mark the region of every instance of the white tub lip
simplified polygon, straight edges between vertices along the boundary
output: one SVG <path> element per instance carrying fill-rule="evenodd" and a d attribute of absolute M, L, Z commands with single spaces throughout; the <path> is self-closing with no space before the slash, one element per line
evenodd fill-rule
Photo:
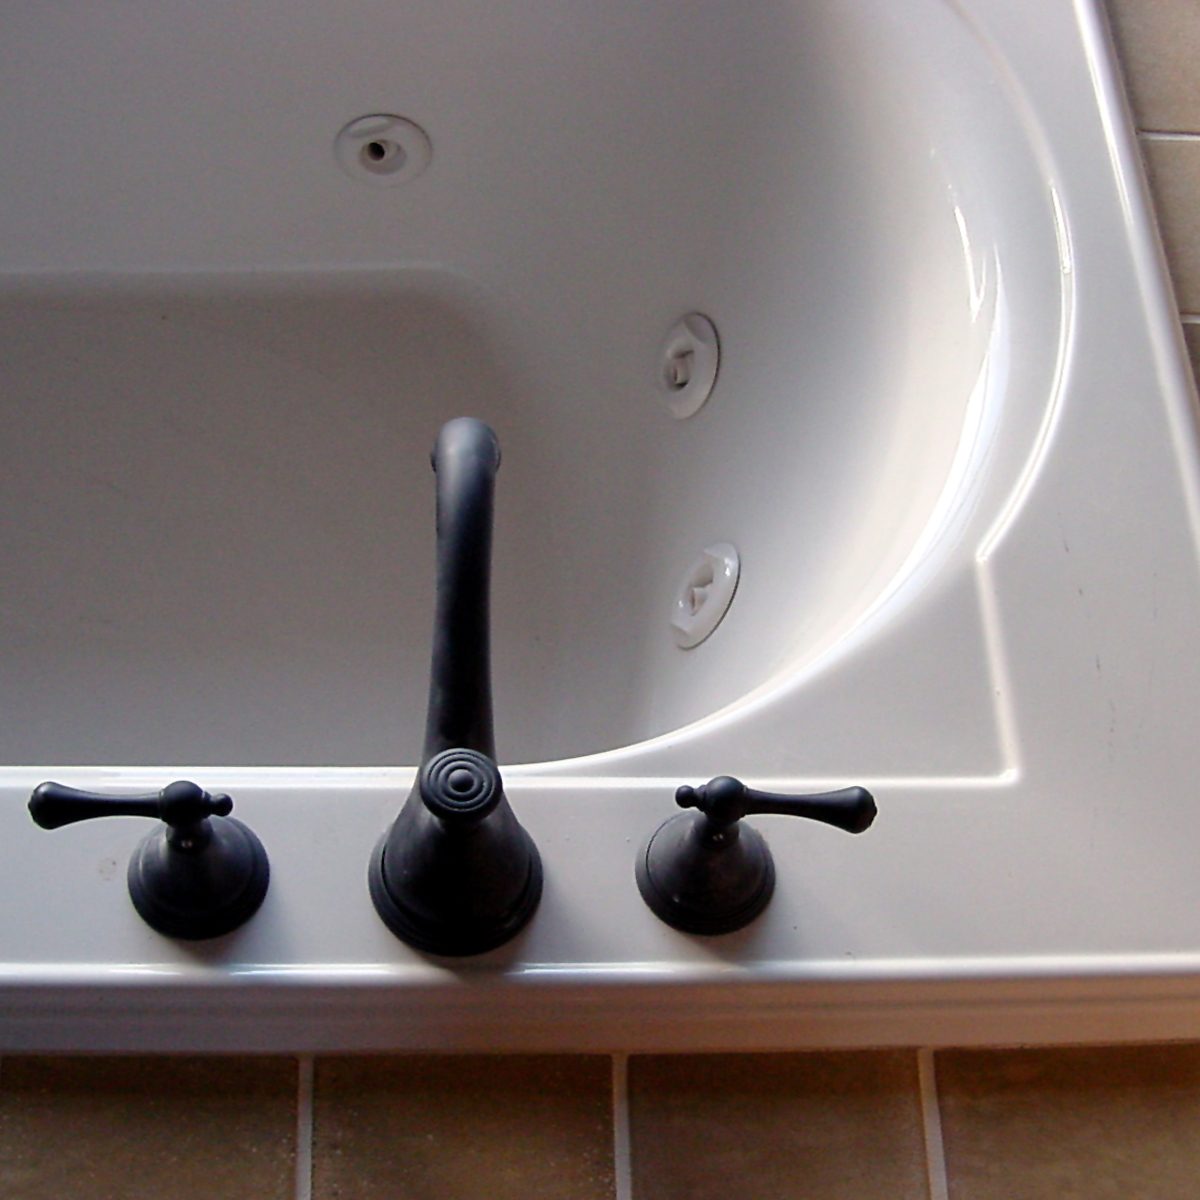
<path fill-rule="evenodd" d="M 219 780 L 225 789 L 249 789 L 266 796 L 303 790 L 403 796 L 411 789 L 418 769 L 415 765 L 372 767 L 326 767 L 151 764 L 129 765 L 33 765 L 0 766 L 0 789 L 30 790 L 48 779 L 74 787 L 134 792 L 160 788 L 163 780 L 202 776 Z M 516 794 L 545 794 L 567 789 L 571 792 L 624 793 L 674 787 L 690 772 L 667 769 L 657 772 L 576 775 L 551 769 L 585 760 L 566 759 L 543 764 L 499 763 L 506 788 Z M 942 792 L 1006 790 L 1023 778 L 1020 766 L 1009 766 L 993 772 L 936 775 L 861 773 L 862 784 L 896 793 L 924 794 Z M 819 790 L 844 782 L 843 776 L 813 773 L 741 772 L 747 784 L 770 790 Z"/>
<path fill-rule="evenodd" d="M 413 1050 L 423 1052 L 718 1052 L 897 1046 L 965 1046 L 1173 1040 L 1194 1037 L 1200 966 L 1195 954 L 1134 959 L 1084 958 L 1039 963 L 983 959 L 948 973 L 938 963 L 903 969 L 790 978 L 666 977 L 654 973 L 518 979 L 494 977 L 468 981 L 323 980 L 301 977 L 261 985 L 249 980 L 221 987 L 201 978 L 97 980 L 64 975 L 0 976 L 0 1053 L 64 1052 L 345 1053 Z"/>
<path fill-rule="evenodd" d="M 725 964 L 630 962 L 617 967 L 603 963 L 523 964 L 498 973 L 486 965 L 440 959 L 400 963 L 278 963 L 234 964 L 219 973 L 199 963 L 106 963 L 35 964 L 0 962 L 0 981 L 7 990 L 58 988 L 72 990 L 126 984 L 153 989 L 185 988 L 220 992 L 230 987 L 312 988 L 393 992 L 398 985 L 456 992 L 530 987 L 616 987 L 624 985 L 689 988 L 728 984 L 793 990 L 816 986 L 833 989 L 860 989 L 895 984 L 941 984 L 985 988 L 995 984 L 1046 981 L 1064 985 L 1097 980 L 1192 980 L 1200 993 L 1200 951 L 1124 954 L 1000 955 L 948 958 L 880 958 L 858 963 L 835 958 Z"/>
<path fill-rule="evenodd" d="M 1165 952 L 1019 953 L 845 957 L 654 959 L 619 962 L 531 961 L 505 948 L 476 960 L 424 959 L 397 945 L 394 958 L 356 961 L 239 961 L 232 951 L 192 957 L 164 947 L 165 958 L 47 962 L 0 961 L 0 1053 L 166 1051 L 288 1053 L 415 1051 L 717 1051 L 901 1045 L 956 1045 L 1181 1038 L 1194 1035 L 1195 1007 L 1200 1001 L 1200 949 Z M 412 771 L 345 769 L 326 772 L 318 785 L 311 770 L 284 772 L 255 767 L 242 774 L 260 805 L 287 806 L 286 790 L 303 782 L 312 793 L 329 789 L 358 797 L 362 808 L 390 813 L 411 783 Z M 570 809 L 630 787 L 661 795 L 646 817 L 647 829 L 665 808 L 664 779 L 548 780 L 515 778 L 510 793 L 519 812 L 538 802 L 570 820 Z M 888 798 L 900 821 L 906 794 L 915 801 L 939 789 L 995 804 L 1020 781 L 1015 772 L 991 780 L 894 780 Z M 108 785 L 138 788 L 163 778 L 153 768 L 135 768 Z M 3 770 L 0 786 L 22 789 L 42 775 L 37 767 Z"/>
<path fill-rule="evenodd" d="M 1140 152 L 1133 113 L 1120 76 L 1114 39 L 1099 0 L 1075 0 L 1075 9 L 1113 168 L 1113 176 L 1125 215 L 1125 234 L 1134 258 L 1135 275 L 1163 398 L 1171 424 L 1177 469 L 1185 491 L 1187 516 L 1196 544 L 1200 546 L 1200 460 L 1185 449 L 1196 445 L 1200 433 L 1200 398 L 1185 348 L 1178 306 L 1146 172 Z"/>

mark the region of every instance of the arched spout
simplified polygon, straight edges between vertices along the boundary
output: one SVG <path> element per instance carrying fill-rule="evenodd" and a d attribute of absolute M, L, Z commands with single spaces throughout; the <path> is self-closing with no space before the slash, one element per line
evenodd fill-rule
<path fill-rule="evenodd" d="M 437 479 L 437 593 L 428 709 L 422 763 L 449 748 L 467 748 L 495 758 L 490 662 L 490 575 L 495 475 L 500 463 L 499 445 L 493 430 L 481 421 L 466 417 L 452 420 L 441 428 L 431 456 Z"/>
<path fill-rule="evenodd" d="M 494 432 L 480 421 L 460 417 L 443 426 L 432 453 L 437 480 L 437 595 L 428 714 L 421 767 L 404 807 L 376 846 L 368 871 L 370 894 L 379 916 L 396 935 L 421 951 L 443 955 L 477 955 L 512 939 L 534 915 L 543 887 L 539 852 L 509 806 L 495 757 L 490 671 L 489 594 L 494 484 L 500 453 Z"/>

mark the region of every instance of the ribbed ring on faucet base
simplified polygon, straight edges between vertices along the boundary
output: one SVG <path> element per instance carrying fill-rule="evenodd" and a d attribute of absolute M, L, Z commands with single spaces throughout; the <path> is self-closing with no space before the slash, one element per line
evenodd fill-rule
<path fill-rule="evenodd" d="M 397 900 L 387 885 L 384 858 L 389 831 L 385 831 L 371 856 L 368 875 L 370 894 L 376 910 L 389 929 L 405 943 L 424 953 L 452 957 L 460 957 L 484 953 L 502 945 L 516 936 L 532 917 L 541 898 L 543 875 L 540 857 L 532 840 L 522 828 L 521 834 L 527 843 L 529 872 L 520 896 L 507 912 L 486 920 L 470 922 L 435 920 L 420 916 Z"/>

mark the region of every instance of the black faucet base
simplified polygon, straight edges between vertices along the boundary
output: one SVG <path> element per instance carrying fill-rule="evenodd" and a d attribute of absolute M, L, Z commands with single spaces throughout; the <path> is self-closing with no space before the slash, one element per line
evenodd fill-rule
<path fill-rule="evenodd" d="M 142 840 L 129 861 L 127 879 L 131 900 L 138 913 L 152 928 L 170 937 L 198 941 L 221 936 L 240 927 L 259 909 L 267 893 L 270 874 L 266 851 L 255 833 L 234 817 L 211 817 L 212 838 L 202 849 L 191 853 L 173 846 L 168 835 L 161 828 Z"/>
<path fill-rule="evenodd" d="M 386 860 L 389 830 L 380 838 L 370 859 L 368 881 L 371 897 L 378 914 L 393 934 L 412 947 L 426 954 L 453 957 L 461 957 L 485 953 L 511 940 L 531 919 L 539 904 L 543 883 L 542 864 L 533 841 L 523 829 L 519 829 L 519 840 L 527 857 L 528 871 L 520 892 L 504 911 L 485 915 L 435 913 L 418 909 L 400 900 L 389 885 Z"/>
<path fill-rule="evenodd" d="M 727 839 L 708 836 L 707 818 L 697 813 L 680 813 L 666 821 L 651 837 L 636 860 L 635 879 L 644 901 L 662 921 L 683 932 L 711 936 L 737 931 L 757 918 L 771 901 L 776 883 L 773 859 L 764 837 L 747 824 Z"/>

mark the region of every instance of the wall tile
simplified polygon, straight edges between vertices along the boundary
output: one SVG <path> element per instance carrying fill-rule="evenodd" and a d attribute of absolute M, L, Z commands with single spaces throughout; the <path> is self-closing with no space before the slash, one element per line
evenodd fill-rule
<path fill-rule="evenodd" d="M 634 1200 L 723 1200 L 745 1197 L 757 1200 L 925 1200 L 927 1189 L 915 1053 L 891 1051 L 805 1054 L 636 1057 L 629 1064 Z"/>
<path fill-rule="evenodd" d="M 1108 0 L 1107 5 L 1137 122 L 1141 128 L 1163 131 L 1200 132 L 1200 6 L 1193 0 Z"/>
<path fill-rule="evenodd" d="M 1192 367 L 1193 375 L 1200 387 L 1200 323 L 1185 322 L 1183 327 L 1184 335 Z"/>
<path fill-rule="evenodd" d="M 1143 1200 L 1195 1200 L 1200 1176 L 1200 1046 L 1146 1046 L 940 1052 L 935 1059 L 951 1200 Z"/>
<path fill-rule="evenodd" d="M 252 1197 L 256 1200 L 287 1200 L 294 1195 L 296 1063 L 289 1059 L 167 1058 L 57 1058 L 6 1056 L 0 1064 L 0 1196 L 10 1200 L 203 1200 L 213 1197 Z"/>
<path fill-rule="evenodd" d="M 1143 140 L 1142 145 L 1179 307 L 1186 312 L 1200 312 L 1200 140 Z"/>
<path fill-rule="evenodd" d="M 615 1194 L 610 1059 L 596 1056 L 412 1056 L 385 1058 L 330 1058 L 317 1061 L 313 1185 L 314 1200 L 527 1200 L 535 1196 L 561 1200 L 610 1200 Z"/>

